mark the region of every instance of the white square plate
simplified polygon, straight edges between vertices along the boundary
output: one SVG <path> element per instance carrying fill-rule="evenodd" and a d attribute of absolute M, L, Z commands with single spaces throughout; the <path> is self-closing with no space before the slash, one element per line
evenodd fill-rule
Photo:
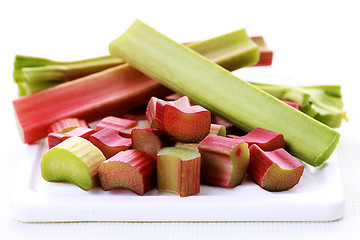
<path fill-rule="evenodd" d="M 200 194 L 188 197 L 180 197 L 176 194 L 153 189 L 144 196 L 139 196 L 126 189 L 119 189 L 111 191 L 102 191 L 100 187 L 89 191 L 84 191 L 74 185 L 67 183 L 56 183 L 46 182 L 41 175 L 40 163 L 42 155 L 47 149 L 47 142 L 43 139 L 39 144 L 31 145 L 26 145 L 24 155 L 19 166 L 19 172 L 15 179 L 17 180 L 11 206 L 13 217 L 17 220 L 27 222 L 62 222 L 85 221 L 331 221 L 341 218 L 344 213 L 344 196 L 336 151 L 321 168 L 316 168 L 306 165 L 304 173 L 299 184 L 289 191 L 279 192 L 269 192 L 264 190 L 247 178 L 237 187 L 230 189 L 202 185 Z"/>

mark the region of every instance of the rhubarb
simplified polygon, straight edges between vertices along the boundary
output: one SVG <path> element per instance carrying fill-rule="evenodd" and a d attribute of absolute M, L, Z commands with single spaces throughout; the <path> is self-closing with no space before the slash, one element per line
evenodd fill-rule
<path fill-rule="evenodd" d="M 75 128 L 80 127 L 85 127 L 89 128 L 89 125 L 84 120 L 76 118 L 64 118 L 66 119 L 62 119 L 52 124 L 49 128 L 49 132 L 53 132 L 64 133 L 68 132 Z"/>
<path fill-rule="evenodd" d="M 250 161 L 248 171 L 249 174 L 252 179 L 263 188 L 269 191 L 282 191 L 290 189 L 294 187 L 299 182 L 304 170 L 304 165 L 303 165 L 282 148 L 267 152 L 262 150 L 257 145 L 253 145 L 249 148 L 250 152 Z"/>
<path fill-rule="evenodd" d="M 102 152 L 106 159 L 108 159 L 116 154 L 121 151 L 125 151 L 131 147 L 132 143 L 131 139 L 119 136 L 115 130 L 107 128 L 105 128 L 89 136 L 89 141 L 95 146 Z"/>
<path fill-rule="evenodd" d="M 131 136 L 132 130 L 140 128 L 148 128 L 150 127 L 147 120 L 138 120 L 137 123 L 137 125 L 131 128 L 126 129 L 122 130 L 119 131 L 119 135 L 123 137 L 130 138 L 131 138 Z"/>
<path fill-rule="evenodd" d="M 261 36 L 254 36 L 250 38 L 258 45 L 260 54 L 259 61 L 253 66 L 268 66 L 272 64 L 273 55 L 273 51 L 272 50 L 268 48 L 267 44 L 265 42 L 264 38 Z"/>
<path fill-rule="evenodd" d="M 157 189 L 162 190 L 169 191 L 177 193 L 182 197 L 194 195 L 200 192 L 200 170 L 201 160 L 200 153 L 191 149 L 175 147 L 167 147 L 160 150 L 157 155 Z"/>
<path fill-rule="evenodd" d="M 72 80 L 97 72 L 104 70 L 111 67 L 119 65 L 124 63 L 124 61 L 113 56 L 108 56 L 72 62 L 58 62 L 47 59 L 24 56 L 17 55 L 15 59 L 14 68 L 14 80 L 19 86 L 19 96 L 28 95 L 34 93 L 63 82 Z"/>
<path fill-rule="evenodd" d="M 131 128 L 137 125 L 138 121 L 134 120 L 127 119 L 111 116 L 109 116 L 102 119 L 101 120 L 96 126 L 96 130 L 98 131 L 107 128 L 112 129 L 118 133 L 119 133 L 119 131 Z"/>
<path fill-rule="evenodd" d="M 51 148 L 55 146 L 69 138 L 74 137 L 79 137 L 89 140 L 90 135 L 94 134 L 96 131 L 90 128 L 84 127 L 77 127 L 65 133 L 61 133 L 53 132 L 48 134 L 48 144 L 49 148 Z"/>
<path fill-rule="evenodd" d="M 187 142 L 195 142 L 200 141 L 206 137 L 210 133 L 211 119 L 211 114 L 209 111 L 198 105 L 187 107 L 177 107 L 171 104 L 166 104 L 163 108 L 163 117 L 160 129 L 162 129 L 169 135 L 174 138 L 178 141 Z M 160 109 L 159 105 L 157 105 L 157 109 Z"/>
<path fill-rule="evenodd" d="M 143 151 L 155 157 L 156 157 L 157 153 L 169 143 L 169 139 L 165 132 L 159 129 L 151 128 L 138 128 L 132 130 L 131 135 L 132 147 L 139 150 Z"/>
<path fill-rule="evenodd" d="M 337 85 L 303 86 L 293 86 L 271 85 L 267 84 L 251 83 L 279 99 L 287 101 L 291 101 L 300 104 L 300 110 L 311 117 L 333 128 L 341 127 L 340 126 L 343 119 L 347 120 L 346 113 L 343 109 L 343 103 L 341 93 L 341 87 Z"/>
<path fill-rule="evenodd" d="M 201 182 L 204 183 L 228 188 L 232 188 L 240 184 L 243 180 L 246 174 L 249 162 L 249 153 L 248 146 L 244 141 L 215 135 L 210 135 L 198 144 L 198 148 L 201 155 Z"/>
<path fill-rule="evenodd" d="M 101 151 L 87 140 L 79 137 L 72 137 L 52 148 L 43 154 L 41 162 L 41 169 L 42 177 L 47 181 L 67 181 L 75 184 L 84 190 L 88 190 L 91 189 L 96 181 L 97 172 L 101 163 L 106 160 Z"/>
<path fill-rule="evenodd" d="M 280 148 L 284 148 L 285 144 L 283 135 L 272 131 L 260 128 L 255 128 L 244 136 L 228 135 L 226 136 L 228 137 L 236 139 L 242 140 L 247 143 L 249 147 L 250 147 L 255 144 L 263 150 L 266 151 L 271 151 Z"/>
<path fill-rule="evenodd" d="M 25 143 L 32 143 L 46 136 L 49 126 L 54 122 L 67 117 L 77 117 L 90 122 L 97 120 L 110 115 L 117 116 L 137 107 L 147 104 L 152 96 L 163 98 L 172 93 L 172 91 L 126 64 L 125 64 L 83 77 L 74 81 L 64 83 L 37 93 L 14 100 L 13 103 L 18 122 L 20 135 L 24 140 Z M 222 55 L 212 54 L 213 48 L 207 48 L 206 43 L 203 43 L 204 51 L 202 52 L 214 62 L 223 61 L 228 58 L 233 58 L 234 54 L 237 55 L 237 51 L 228 47 L 234 45 L 242 49 L 240 42 L 244 40 L 232 36 L 238 36 L 238 31 L 215 38 L 222 47 L 230 51 L 224 51 Z M 227 42 L 227 46 L 223 46 L 222 42 Z M 197 47 L 201 46 L 201 43 L 197 43 Z M 216 59 L 211 58 L 216 55 Z"/>
<path fill-rule="evenodd" d="M 122 151 L 102 163 L 99 169 L 98 173 L 102 189 L 106 191 L 111 190 L 117 188 L 126 188 L 139 195 L 143 195 L 153 188 L 155 187 L 156 173 L 156 161 L 154 157 L 142 151 L 134 149 Z"/>
<path fill-rule="evenodd" d="M 248 132 L 257 127 L 271 130 L 283 134 L 289 151 L 297 157 L 314 166 L 319 166 L 330 156 L 336 147 L 340 137 L 339 133 L 291 107 L 249 83 L 238 78 L 220 66 L 215 64 L 187 47 L 175 42 L 140 21 L 136 20 L 124 34 L 110 44 L 109 49 L 111 54 L 120 57 L 139 70 L 180 94 L 189 97 L 191 101 L 202 106 L 217 115 L 232 123 L 236 126 Z M 244 44 L 249 47 L 254 44 L 248 37 L 249 43 L 245 38 Z M 254 46 L 254 50 L 249 57 L 259 55 Z"/>

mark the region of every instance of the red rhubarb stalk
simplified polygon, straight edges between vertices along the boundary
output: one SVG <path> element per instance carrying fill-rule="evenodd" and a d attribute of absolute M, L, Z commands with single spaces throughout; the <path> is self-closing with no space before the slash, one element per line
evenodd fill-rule
<path fill-rule="evenodd" d="M 83 119 L 89 122 L 95 121 L 107 116 L 116 116 L 129 110 L 147 103 L 152 96 L 165 97 L 172 92 L 155 81 L 126 64 L 120 66 L 108 69 L 101 72 L 90 75 L 75 81 L 68 82 L 32 95 L 22 97 L 13 101 L 21 135 L 25 143 L 32 143 L 46 136 L 50 125 L 55 122 L 61 119 L 71 117 L 75 117 Z"/>

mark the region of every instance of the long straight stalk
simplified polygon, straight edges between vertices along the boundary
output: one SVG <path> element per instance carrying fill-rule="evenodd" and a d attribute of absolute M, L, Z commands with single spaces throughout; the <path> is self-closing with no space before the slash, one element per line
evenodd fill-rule
<path fill-rule="evenodd" d="M 201 105 L 212 112 L 246 131 L 252 131 L 256 126 L 283 134 L 286 142 L 286 147 L 293 155 L 314 166 L 319 166 L 330 156 L 336 147 L 339 140 L 340 134 L 332 129 L 295 109 L 249 83 L 238 78 L 225 69 L 220 67 L 197 53 L 182 45 L 175 42 L 138 20 L 137 19 L 124 34 L 110 44 L 109 49 L 112 54 L 122 58 L 139 70 L 180 94 L 188 96 L 193 102 Z"/>

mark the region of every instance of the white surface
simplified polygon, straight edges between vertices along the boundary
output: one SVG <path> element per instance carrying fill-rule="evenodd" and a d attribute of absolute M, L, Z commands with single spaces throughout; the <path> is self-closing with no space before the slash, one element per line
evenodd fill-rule
<path fill-rule="evenodd" d="M 316 169 L 310 166 L 306 166 L 304 173 L 298 185 L 288 191 L 272 193 L 264 190 L 247 178 L 237 187 L 230 189 L 202 185 L 199 194 L 189 197 L 180 197 L 175 194 L 154 189 L 143 196 L 139 196 L 126 189 L 121 189 L 109 191 L 102 191 L 99 187 L 86 192 L 72 184 L 64 183 L 53 183 L 47 182 L 41 177 L 40 162 L 42 155 L 47 149 L 47 142 L 43 140 L 40 144 L 26 146 L 23 159 L 20 164 L 16 178 L 18 180 L 12 201 L 12 215 L 16 220 L 28 222 L 55 222 L 78 221 L 331 221 L 341 218 L 344 213 L 344 197 L 337 156 L 335 152 L 321 169 Z"/>
<path fill-rule="evenodd" d="M 358 240 L 360 235 L 360 193 L 358 185 L 360 181 L 360 143 L 358 138 L 360 118 L 358 103 L 359 76 L 360 36 L 358 24 L 360 20 L 357 1 L 258 1 L 186 1 L 92 1 L 74 0 L 50 1 L 0 1 L 0 96 L 2 133 L 0 139 L 1 158 L 0 177 L 0 239 L 76 239 L 189 239 L 265 239 L 269 240 L 308 239 L 337 239 Z M 205 222 L 192 223 L 178 222 L 166 223 L 120 222 L 39 223 L 33 224 L 18 222 L 10 216 L 10 198 L 14 190 L 14 178 L 17 174 L 24 146 L 18 138 L 11 101 L 16 98 L 17 90 L 12 80 L 13 61 L 15 54 L 20 54 L 51 58 L 57 60 L 76 60 L 107 54 L 107 45 L 127 28 L 136 17 L 180 42 L 207 38 L 244 27 L 252 35 L 263 35 L 269 45 L 275 52 L 273 65 L 269 70 L 279 71 L 286 75 L 297 76 L 305 84 L 341 84 L 345 106 L 351 121 L 340 127 L 341 137 L 337 150 L 346 200 L 344 217 L 339 220 L 331 222 Z"/>

